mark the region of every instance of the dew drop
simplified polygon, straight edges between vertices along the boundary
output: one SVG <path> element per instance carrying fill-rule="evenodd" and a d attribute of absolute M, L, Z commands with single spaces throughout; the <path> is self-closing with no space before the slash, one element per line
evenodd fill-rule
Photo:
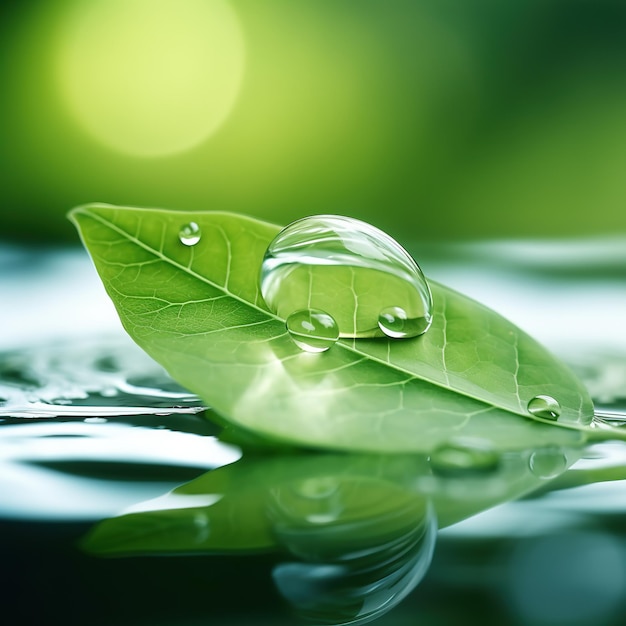
<path fill-rule="evenodd" d="M 470 440 L 470 441 L 449 442 L 432 452 L 430 459 L 431 467 L 435 473 L 444 475 L 451 474 L 491 472 L 497 468 L 499 463 L 499 455 L 488 442 Z"/>
<path fill-rule="evenodd" d="M 432 319 L 430 315 L 426 315 L 422 317 L 410 318 L 404 309 L 396 306 L 384 308 L 379 314 L 378 323 L 379 327 L 386 336 L 393 338 L 404 338 L 418 336 L 424 333 L 430 326 Z"/>
<path fill-rule="evenodd" d="M 180 228 L 179 235 L 179 239 L 181 243 L 187 246 L 193 246 L 197 244 L 201 238 L 201 232 L 200 228 L 197 223 L 192 221 L 184 225 Z"/>
<path fill-rule="evenodd" d="M 261 293 L 271 311 L 285 320 L 295 312 L 313 308 L 326 313 L 335 320 L 341 337 L 365 338 L 386 336 L 397 338 L 415 337 L 427 331 L 432 319 L 432 296 L 427 280 L 411 256 L 393 238 L 367 223 L 351 218 L 332 215 L 320 215 L 301 219 L 284 228 L 269 245 L 262 263 L 260 278 Z"/>
<path fill-rule="evenodd" d="M 339 333 L 337 325 L 332 316 L 323 311 L 312 309 L 295 311 L 286 319 L 286 327 L 292 339 L 302 350 L 313 353 L 317 353 L 326 351 L 338 341 Z"/>
<path fill-rule="evenodd" d="M 561 407 L 557 400 L 550 396 L 546 395 L 537 395 L 530 400 L 527 406 L 529 413 L 540 418 L 552 420 L 557 420 L 561 413 Z"/>

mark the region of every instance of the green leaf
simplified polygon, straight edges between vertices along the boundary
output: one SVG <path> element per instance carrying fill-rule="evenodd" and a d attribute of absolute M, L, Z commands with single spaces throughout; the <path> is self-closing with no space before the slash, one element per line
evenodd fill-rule
<path fill-rule="evenodd" d="M 125 208 L 96 204 L 75 208 L 70 215 L 77 227 L 129 335 L 179 382 L 202 397 L 228 422 L 266 437 L 307 446 L 368 451 L 429 451 L 458 436 L 486 439 L 499 449 L 521 449 L 545 442 L 568 446 L 584 438 L 577 430 L 592 420 L 593 408 L 589 395 L 575 376 L 535 341 L 493 311 L 432 281 L 435 320 L 426 335 L 410 340 L 342 339 L 324 354 L 303 353 L 288 336 L 283 320 L 269 312 L 259 292 L 258 279 L 263 254 L 280 227 L 239 215 L 215 212 L 187 213 L 154 209 Z M 526 419 L 528 401 L 539 394 L 555 397 L 563 410 L 557 426 Z M 181 245 L 178 234 L 181 227 L 191 221 L 200 225 L 201 241 L 195 246 Z"/>

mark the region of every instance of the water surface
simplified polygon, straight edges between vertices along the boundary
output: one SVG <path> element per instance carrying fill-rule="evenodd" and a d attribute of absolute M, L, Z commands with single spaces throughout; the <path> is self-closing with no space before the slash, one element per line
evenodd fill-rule
<path fill-rule="evenodd" d="M 72 249 L 39 251 L 5 246 L 0 249 L 0 540 L 3 596 L 20 617 L 15 623 L 143 625 L 354 623 L 373 620 L 382 626 L 461 623 L 572 624 L 620 624 L 626 604 L 626 447 L 620 443 L 597 444 L 583 451 L 553 450 L 503 455 L 471 472 L 448 468 L 427 457 L 294 453 L 256 454 L 220 440 L 208 407 L 176 384 L 126 337 L 84 252 Z M 426 274 L 493 307 L 544 343 L 574 368 L 589 388 L 599 412 L 620 424 L 626 411 L 626 289 L 626 241 L 609 239 L 560 242 L 498 242 L 410 248 Z"/>

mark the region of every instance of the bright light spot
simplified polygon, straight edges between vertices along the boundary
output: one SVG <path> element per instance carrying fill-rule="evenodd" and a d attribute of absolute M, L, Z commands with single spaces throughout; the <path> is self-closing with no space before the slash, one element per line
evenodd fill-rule
<path fill-rule="evenodd" d="M 234 104 L 241 84 L 244 65 L 244 41 L 237 16 L 225 0 L 91 0 L 75 4 L 74 13 L 65 18 L 58 58 L 58 75 L 63 96 L 67 105 L 85 129 L 99 141 L 119 151 L 144 156 L 169 154 L 189 149 L 209 137 L 226 119 Z"/>

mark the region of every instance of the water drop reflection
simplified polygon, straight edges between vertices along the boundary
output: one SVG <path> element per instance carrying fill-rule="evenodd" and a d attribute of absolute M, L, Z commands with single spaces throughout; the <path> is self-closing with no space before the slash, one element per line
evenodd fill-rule
<path fill-rule="evenodd" d="M 529 461 L 529 466 L 532 473 L 541 478 L 548 479 L 553 478 L 561 474 L 567 468 L 568 462 L 566 455 L 559 448 L 546 448 L 534 451 L 530 456 Z"/>
<path fill-rule="evenodd" d="M 393 503 L 393 498 L 373 516 L 342 519 L 328 519 L 324 524 L 318 519 L 312 524 L 310 517 L 297 520 L 274 506 L 275 530 L 279 542 L 302 561 L 282 562 L 275 567 L 272 575 L 277 588 L 301 617 L 318 623 L 357 624 L 375 619 L 395 606 L 418 585 L 426 573 L 431 562 L 436 540 L 437 525 L 433 507 L 420 498 L 414 497 Z"/>
<path fill-rule="evenodd" d="M 466 440 L 453 440 L 434 450 L 431 456 L 431 464 L 434 472 L 442 475 L 469 472 L 473 473 L 480 472 L 491 472 L 496 469 L 500 460 L 499 455 L 488 441 L 470 439 Z"/>

